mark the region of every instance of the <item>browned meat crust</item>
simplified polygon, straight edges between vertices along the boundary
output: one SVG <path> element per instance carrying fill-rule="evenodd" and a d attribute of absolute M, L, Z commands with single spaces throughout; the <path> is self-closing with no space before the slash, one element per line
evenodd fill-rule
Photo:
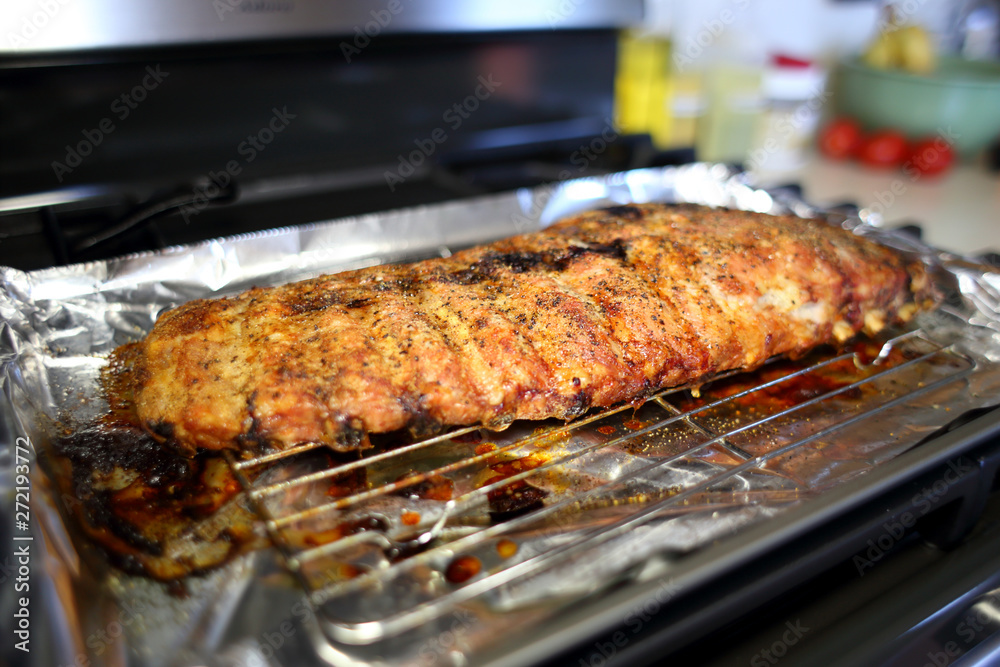
<path fill-rule="evenodd" d="M 126 367 L 138 420 L 155 437 L 184 451 L 267 446 L 285 448 L 306 441 L 323 441 L 343 450 L 363 446 L 365 435 L 407 428 L 422 434 L 450 425 L 482 424 L 496 429 L 515 419 L 572 418 L 592 407 L 640 400 L 661 388 L 684 384 L 725 370 L 754 368 L 775 354 L 799 354 L 821 343 L 846 340 L 864 328 L 871 334 L 932 304 L 932 292 L 922 264 L 846 231 L 814 221 L 692 206 L 642 205 L 595 211 L 562 221 L 550 229 L 459 252 L 449 258 L 396 266 L 379 266 L 266 289 L 255 288 L 234 298 L 192 301 L 163 315 L 147 338 L 127 355 L 136 357 Z"/>

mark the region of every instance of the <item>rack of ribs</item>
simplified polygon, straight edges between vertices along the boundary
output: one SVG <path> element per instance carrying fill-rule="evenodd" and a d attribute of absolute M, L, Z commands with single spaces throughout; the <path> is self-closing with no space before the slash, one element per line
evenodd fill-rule
<path fill-rule="evenodd" d="M 590 212 L 563 220 L 548 229 L 461 251 L 448 258 L 366 268 L 270 288 L 254 288 L 236 297 L 193 301 L 163 314 L 145 339 L 114 351 L 110 367 L 117 380 L 109 384 L 153 437 L 189 455 L 201 450 L 283 448 L 320 441 L 342 451 L 367 446 L 369 434 L 408 429 L 418 436 L 461 424 L 500 429 L 516 419 L 575 418 L 591 408 L 641 402 L 660 389 L 694 383 L 730 369 L 753 369 L 775 354 L 795 356 L 823 343 L 843 343 L 862 330 L 872 335 L 888 325 L 904 323 L 936 300 L 923 263 L 848 231 L 817 221 L 687 205 L 629 205 Z"/>

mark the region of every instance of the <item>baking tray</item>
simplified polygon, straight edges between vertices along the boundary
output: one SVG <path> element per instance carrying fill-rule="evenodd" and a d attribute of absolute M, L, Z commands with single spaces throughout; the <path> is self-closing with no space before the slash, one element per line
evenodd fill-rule
<path fill-rule="evenodd" d="M 470 200 L 265 232 L 102 262 L 32 272 L 3 271 L 3 370 L 14 435 L 28 437 L 44 455 L 32 471 L 36 530 L 50 607 L 62 617 L 53 625 L 58 661 L 147 665 L 329 662 L 333 664 L 469 664 L 487 660 L 512 665 L 542 659 L 628 615 L 628 603 L 668 608 L 701 585 L 872 499 L 873 494 L 975 445 L 976 437 L 920 442 L 969 409 L 992 405 L 1000 394 L 997 274 L 972 260 L 940 252 L 849 214 L 816 210 L 787 193 L 754 188 L 743 175 L 722 165 L 632 171 Z M 445 255 L 468 245 L 544 227 L 560 217 L 599 206 L 649 201 L 685 201 L 765 212 L 791 212 L 852 229 L 922 258 L 931 265 L 948 302 L 913 326 L 853 349 L 821 351 L 801 362 L 774 361 L 755 375 L 721 378 L 703 389 L 665 391 L 640 408 L 603 411 L 571 423 L 516 424 L 501 434 L 470 428 L 381 451 L 331 471 L 310 460 L 318 448 L 228 463 L 246 488 L 238 501 L 257 516 L 256 530 L 275 547 L 254 550 L 185 583 L 183 592 L 109 567 L 66 518 L 65 499 L 54 489 L 44 451 L 56 425 L 84 423 L 107 408 L 97 397 L 96 379 L 109 350 L 146 332 L 162 310 L 188 300 L 367 265 Z M 308 545 L 301 535 L 376 515 L 379 527 Z M 348 471 L 366 469 L 365 485 L 333 499 L 313 492 Z M 525 482 L 538 501 L 496 515 L 495 495 Z M 438 476 L 452 480 L 450 498 L 427 498 L 405 492 Z M 14 485 L 6 460 L 5 497 Z M 121 629 L 117 638 L 100 639 L 108 627 Z M 472 557 L 479 572 L 458 567 Z M 410 526 L 401 519 L 406 512 L 419 516 Z"/>

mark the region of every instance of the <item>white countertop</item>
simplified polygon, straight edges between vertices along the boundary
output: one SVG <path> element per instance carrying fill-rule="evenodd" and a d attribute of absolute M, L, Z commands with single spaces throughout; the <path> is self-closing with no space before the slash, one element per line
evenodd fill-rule
<path fill-rule="evenodd" d="M 815 205 L 837 204 L 849 201 L 881 213 L 886 227 L 910 223 L 919 224 L 923 229 L 923 242 L 942 249 L 964 254 L 975 254 L 987 250 L 1000 251 L 1000 174 L 988 172 L 980 166 L 958 165 L 945 174 L 913 180 L 901 171 L 872 170 L 854 162 L 834 162 L 817 155 L 811 155 L 804 166 L 796 170 L 777 171 L 759 170 L 753 173 L 761 185 L 775 185 L 796 182 L 802 186 L 804 199 Z"/>

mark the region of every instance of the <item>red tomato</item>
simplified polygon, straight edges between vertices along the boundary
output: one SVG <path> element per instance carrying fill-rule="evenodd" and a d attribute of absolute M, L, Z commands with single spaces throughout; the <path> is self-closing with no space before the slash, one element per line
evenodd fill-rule
<path fill-rule="evenodd" d="M 911 148 L 909 162 L 922 175 L 934 175 L 945 171 L 953 164 L 955 157 L 953 149 L 949 143 L 940 137 L 932 137 L 922 139 L 914 143 Z"/>
<path fill-rule="evenodd" d="M 894 130 L 881 130 L 866 137 L 859 148 L 858 156 L 863 164 L 876 168 L 893 168 L 898 166 L 906 159 L 909 152 L 906 138 L 900 133 Z"/>
<path fill-rule="evenodd" d="M 818 141 L 821 152 L 830 159 L 843 160 L 853 156 L 861 143 L 862 135 L 860 128 L 856 122 L 848 118 L 838 118 L 829 123 L 820 133 Z"/>

